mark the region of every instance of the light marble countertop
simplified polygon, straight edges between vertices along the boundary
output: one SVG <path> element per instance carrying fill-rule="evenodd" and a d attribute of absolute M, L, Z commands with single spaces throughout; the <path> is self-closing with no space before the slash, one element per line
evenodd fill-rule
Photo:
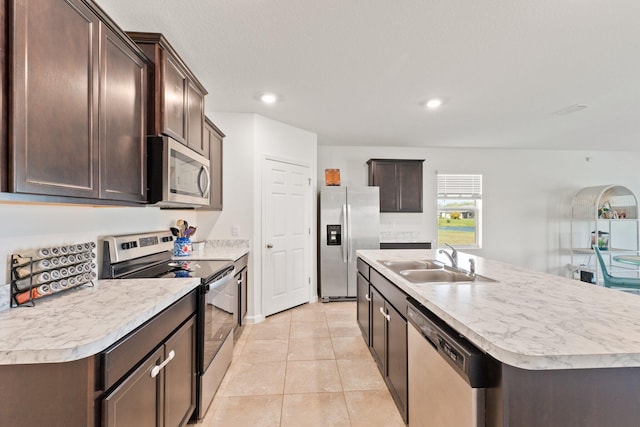
<path fill-rule="evenodd" d="M 198 286 L 201 280 L 195 278 L 181 278 L 179 279 L 144 279 L 98 280 L 93 287 L 85 285 L 53 296 L 37 300 L 35 307 L 21 306 L 0 312 L 0 365 L 66 362 L 81 359 L 102 351 L 144 323 Z"/>
<path fill-rule="evenodd" d="M 226 260 L 235 261 L 237 260 L 249 252 L 249 248 L 225 247 L 207 247 L 201 251 L 193 251 L 191 255 L 185 256 L 171 257 L 176 260 Z"/>
<path fill-rule="evenodd" d="M 466 269 L 470 258 L 476 259 L 476 273 L 497 280 L 497 283 L 450 284 L 413 284 L 383 265 L 377 260 L 396 259 L 437 259 L 449 264 L 446 258 L 435 250 L 360 250 L 357 255 L 480 348 L 501 362 L 520 368 L 533 370 L 626 367 L 640 367 L 640 295 L 631 294 L 545 273 L 536 272 L 501 262 L 459 253 L 459 266 Z"/>

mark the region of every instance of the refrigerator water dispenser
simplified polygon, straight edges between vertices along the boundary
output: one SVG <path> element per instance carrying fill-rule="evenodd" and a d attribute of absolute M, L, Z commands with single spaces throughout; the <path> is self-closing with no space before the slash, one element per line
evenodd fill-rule
<path fill-rule="evenodd" d="M 341 225 L 337 225 L 327 225 L 327 246 L 341 246 Z"/>

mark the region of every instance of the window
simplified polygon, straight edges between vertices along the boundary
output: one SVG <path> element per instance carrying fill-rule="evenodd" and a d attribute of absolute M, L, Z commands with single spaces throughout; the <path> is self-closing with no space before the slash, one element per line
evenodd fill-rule
<path fill-rule="evenodd" d="M 437 173 L 437 194 L 438 246 L 442 246 L 447 243 L 455 247 L 477 248 L 481 247 L 481 236 L 482 180 L 482 175 L 476 174 L 461 174 Z"/>

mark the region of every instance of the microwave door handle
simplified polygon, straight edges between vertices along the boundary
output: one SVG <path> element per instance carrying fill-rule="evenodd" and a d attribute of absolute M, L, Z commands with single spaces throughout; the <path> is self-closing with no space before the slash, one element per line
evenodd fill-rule
<path fill-rule="evenodd" d="M 198 185 L 203 197 L 207 197 L 209 195 L 210 185 L 210 175 L 209 171 L 207 167 L 203 165 L 201 168 L 200 173 L 198 179 Z M 206 185 L 204 190 L 203 191 L 201 184 L 200 186 L 201 180 L 202 175 L 203 171 L 206 176 Z"/>

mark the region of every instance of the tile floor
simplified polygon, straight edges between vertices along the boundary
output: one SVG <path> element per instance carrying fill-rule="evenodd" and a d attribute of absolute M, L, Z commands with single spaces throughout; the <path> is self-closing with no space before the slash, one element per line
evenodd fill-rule
<path fill-rule="evenodd" d="M 235 347 L 233 361 L 205 418 L 199 425 L 205 427 L 230 426 L 234 427 L 301 426 L 309 427 L 316 426 L 405 426 L 371 355 L 363 340 L 355 318 L 355 301 L 307 304 L 269 317 L 262 323 L 246 326 Z"/>

